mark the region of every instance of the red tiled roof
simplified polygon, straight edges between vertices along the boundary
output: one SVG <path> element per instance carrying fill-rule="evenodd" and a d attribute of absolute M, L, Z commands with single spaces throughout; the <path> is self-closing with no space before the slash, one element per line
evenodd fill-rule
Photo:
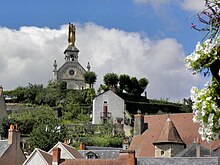
<path fill-rule="evenodd" d="M 129 151 L 125 150 L 127 151 L 121 151 L 121 152 L 118 159 L 67 159 L 63 161 L 60 165 L 135 165 L 136 161 L 136 160 L 135 156 L 134 151 Z"/>
<path fill-rule="evenodd" d="M 159 143 L 175 143 L 184 144 L 184 143 L 181 138 L 175 126 L 170 118 L 169 117 L 166 121 L 166 122 L 161 132 L 159 137 L 154 143 L 154 144 Z"/>
<path fill-rule="evenodd" d="M 193 143 L 199 136 L 198 132 L 199 124 L 195 123 L 192 122 L 193 114 L 191 113 L 183 113 L 181 114 L 173 114 L 167 115 L 169 114 L 161 115 L 151 115 L 145 116 L 144 121 L 145 119 L 145 123 L 148 123 L 148 128 L 143 134 L 139 136 L 135 136 L 132 140 L 129 149 L 131 150 L 135 150 L 136 152 L 136 157 L 154 157 L 154 153 L 155 149 L 153 142 L 156 142 L 158 139 L 166 121 L 169 116 L 170 118 L 174 124 L 180 136 L 183 141 L 187 146 Z M 218 141 L 215 141 L 211 143 L 206 142 L 208 141 L 203 141 L 202 140 L 201 145 L 207 148 L 214 149 L 215 149 L 220 146 Z"/>

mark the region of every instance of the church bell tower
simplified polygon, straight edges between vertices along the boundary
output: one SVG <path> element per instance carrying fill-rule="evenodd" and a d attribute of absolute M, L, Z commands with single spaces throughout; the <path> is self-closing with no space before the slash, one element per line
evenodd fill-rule
<path fill-rule="evenodd" d="M 64 56 L 65 61 L 63 65 L 58 69 L 57 68 L 57 64 L 56 60 L 54 61 L 53 68 L 53 81 L 65 81 L 67 84 L 67 89 L 83 89 L 87 88 L 87 86 L 84 80 L 84 75 L 86 71 L 83 67 L 79 62 L 78 59 L 79 49 L 75 46 L 76 38 L 76 28 L 73 24 L 69 23 L 68 34 L 68 45 L 64 52 L 65 58 Z"/>

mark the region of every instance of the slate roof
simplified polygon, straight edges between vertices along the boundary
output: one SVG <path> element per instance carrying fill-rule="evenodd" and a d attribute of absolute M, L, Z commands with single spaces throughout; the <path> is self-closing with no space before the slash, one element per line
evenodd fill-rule
<path fill-rule="evenodd" d="M 191 113 L 183 113 L 181 114 L 174 114 L 152 115 L 148 115 L 144 117 L 144 122 L 148 124 L 148 128 L 143 134 L 139 136 L 135 136 L 132 140 L 129 149 L 131 150 L 135 150 L 136 152 L 136 157 L 140 158 L 141 157 L 154 157 L 155 152 L 155 148 L 154 147 L 153 142 L 157 141 L 168 117 L 171 119 L 175 126 L 181 138 L 186 145 L 187 146 L 191 145 L 199 136 L 198 132 L 199 124 L 195 123 L 192 122 L 193 114 Z M 203 141 L 202 140 L 201 145 L 207 148 L 215 149 L 219 147 L 219 142 L 217 141 L 211 142 L 213 143 L 208 143 L 207 141 Z"/>
<path fill-rule="evenodd" d="M 10 144 L 8 144 L 8 140 L 0 140 L 0 157 L 3 155 L 10 146 Z"/>
<path fill-rule="evenodd" d="M 137 161 L 137 165 L 218 165 L 218 157 L 193 157 L 195 158 L 189 157 L 190 158 L 183 157 L 185 158 L 179 157 L 172 157 L 170 158 L 138 158 Z"/>
<path fill-rule="evenodd" d="M 184 143 L 181 138 L 175 126 L 169 117 L 166 121 L 166 122 L 162 130 L 158 139 L 156 139 L 158 140 L 154 142 L 154 144 L 163 143 L 173 143 L 184 144 Z"/>
<path fill-rule="evenodd" d="M 86 154 L 89 152 L 92 152 L 98 156 L 98 159 L 117 159 L 119 156 L 119 150 L 79 150 L 79 153 L 85 158 L 86 158 Z"/>
<path fill-rule="evenodd" d="M 174 156 L 175 157 L 196 157 L 196 149 L 197 145 L 198 144 L 194 143 L 192 144 L 188 147 L 183 150 Z M 200 156 L 203 157 L 210 155 L 210 150 L 200 145 Z"/>
<path fill-rule="evenodd" d="M 105 147 L 93 146 L 86 146 L 86 150 L 118 150 L 119 151 L 123 149 L 121 148 L 109 147 Z"/>

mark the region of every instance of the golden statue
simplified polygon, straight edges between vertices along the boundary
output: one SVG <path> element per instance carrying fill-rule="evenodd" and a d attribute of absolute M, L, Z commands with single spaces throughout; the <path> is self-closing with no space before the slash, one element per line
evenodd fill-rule
<path fill-rule="evenodd" d="M 69 45 L 74 46 L 75 46 L 75 33 L 76 29 L 74 25 L 70 23 L 69 24 L 69 30 L 68 39 Z"/>

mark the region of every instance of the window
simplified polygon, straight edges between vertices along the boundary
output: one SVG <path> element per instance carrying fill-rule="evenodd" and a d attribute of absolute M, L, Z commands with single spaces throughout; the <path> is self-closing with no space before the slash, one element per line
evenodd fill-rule
<path fill-rule="evenodd" d="M 107 104 L 108 102 L 108 95 L 103 95 L 103 102 Z"/>
<path fill-rule="evenodd" d="M 90 153 L 89 151 L 86 155 L 85 153 L 86 156 L 86 159 L 97 159 L 98 157 L 96 154 L 90 151 Z"/>
<path fill-rule="evenodd" d="M 164 155 L 164 151 L 161 151 L 161 155 Z"/>

